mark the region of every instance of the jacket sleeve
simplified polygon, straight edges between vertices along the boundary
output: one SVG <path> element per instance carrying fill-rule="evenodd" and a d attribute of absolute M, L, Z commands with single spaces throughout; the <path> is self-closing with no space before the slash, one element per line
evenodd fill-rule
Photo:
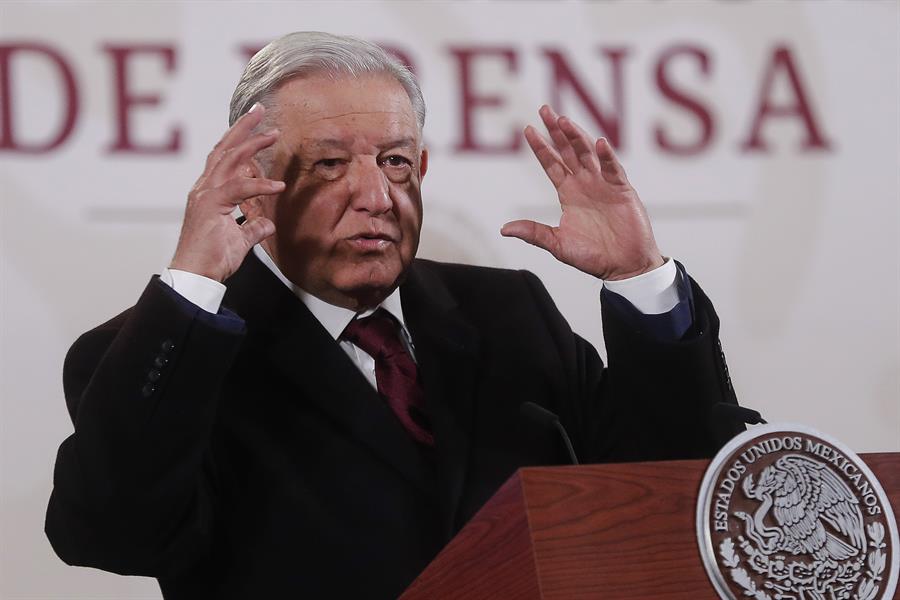
<path fill-rule="evenodd" d="M 241 343 L 244 323 L 232 315 L 211 315 L 187 302 L 154 277 L 134 307 L 76 340 L 66 358 L 63 376 L 66 399 L 75 432 L 60 444 L 54 474 L 54 486 L 47 511 L 46 532 L 55 552 L 68 564 L 94 567 L 122 574 L 154 576 L 172 575 L 208 554 L 215 506 L 215 470 L 207 452 L 220 390 Z"/>
<path fill-rule="evenodd" d="M 613 305 L 605 294 L 600 298 L 608 365 L 604 365 L 595 348 L 571 330 L 536 277 L 527 273 L 526 279 L 549 325 L 565 370 L 568 387 L 556 407 L 562 423 L 572 436 L 576 452 L 582 462 L 601 462 L 698 458 L 711 456 L 732 437 L 744 429 L 714 408 L 718 403 L 736 404 L 736 397 L 718 337 L 719 321 L 711 303 L 696 282 L 689 280 L 693 323 L 681 339 L 659 336 L 659 326 L 642 327 L 642 322 Z"/>

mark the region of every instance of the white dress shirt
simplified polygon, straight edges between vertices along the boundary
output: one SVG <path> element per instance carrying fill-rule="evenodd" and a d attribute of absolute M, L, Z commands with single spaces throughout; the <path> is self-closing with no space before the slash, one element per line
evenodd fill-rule
<path fill-rule="evenodd" d="M 301 300 L 328 332 L 339 344 L 373 387 L 377 389 L 374 358 L 350 342 L 340 339 L 343 330 L 358 315 L 354 311 L 330 304 L 308 293 L 289 280 L 260 245 L 256 245 L 252 250 L 258 259 Z M 608 290 L 621 295 L 644 314 L 660 314 L 670 311 L 680 301 L 677 280 L 680 276 L 673 260 L 667 257 L 663 266 L 629 279 L 602 283 Z M 189 301 L 206 311 L 214 314 L 218 312 L 227 287 L 219 282 L 193 273 L 172 269 L 165 269 L 159 278 Z M 415 361 L 415 350 L 404 320 L 400 292 L 397 288 L 379 306 L 388 311 L 400 324 L 401 338 Z M 358 314 L 362 317 L 372 314 L 376 309 L 371 309 Z"/>

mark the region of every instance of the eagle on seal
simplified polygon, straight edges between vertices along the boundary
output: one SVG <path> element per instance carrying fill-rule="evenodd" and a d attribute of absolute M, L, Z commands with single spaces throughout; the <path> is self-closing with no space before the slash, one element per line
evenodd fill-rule
<path fill-rule="evenodd" d="M 758 482 L 754 484 L 752 475 L 748 475 L 741 485 L 746 496 L 762 502 L 752 516 L 742 512 L 734 513 L 746 522 L 746 535 L 757 543 L 759 550 L 768 555 L 777 552 L 813 555 L 818 561 L 837 562 L 858 556 L 867 549 L 862 516 L 858 500 L 845 483 L 825 464 L 800 455 L 781 456 L 774 464 L 768 466 L 760 473 Z M 764 519 L 771 508 L 778 527 L 766 526 Z M 838 531 L 849 543 L 837 535 Z"/>

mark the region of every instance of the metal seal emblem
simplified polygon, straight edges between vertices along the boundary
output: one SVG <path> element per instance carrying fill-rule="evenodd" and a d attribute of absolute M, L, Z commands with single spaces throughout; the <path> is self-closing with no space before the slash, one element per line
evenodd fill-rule
<path fill-rule="evenodd" d="M 717 592 L 724 599 L 785 600 L 869 600 L 894 597 L 900 566 L 900 545 L 895 514 L 883 489 L 865 462 L 838 441 L 804 426 L 780 424 L 755 427 L 731 440 L 714 458 L 702 481 L 697 508 L 697 535 L 704 566 Z"/>

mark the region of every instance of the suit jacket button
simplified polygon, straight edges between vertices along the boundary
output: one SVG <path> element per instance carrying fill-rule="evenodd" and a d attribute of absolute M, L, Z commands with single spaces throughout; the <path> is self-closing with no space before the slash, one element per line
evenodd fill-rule
<path fill-rule="evenodd" d="M 156 386 L 152 383 L 147 383 L 142 389 L 141 393 L 144 398 L 149 398 L 156 390 Z"/>
<path fill-rule="evenodd" d="M 161 345 L 161 349 L 163 353 L 167 353 L 171 352 L 174 348 L 174 342 L 170 339 L 166 339 Z"/>
<path fill-rule="evenodd" d="M 154 383 L 158 381 L 159 380 L 161 376 L 161 372 L 158 370 L 152 370 L 148 372 L 147 378 L 150 382 Z"/>
<path fill-rule="evenodd" d="M 153 364 L 157 369 L 160 369 L 167 365 L 169 359 L 161 354 L 154 359 Z"/>

